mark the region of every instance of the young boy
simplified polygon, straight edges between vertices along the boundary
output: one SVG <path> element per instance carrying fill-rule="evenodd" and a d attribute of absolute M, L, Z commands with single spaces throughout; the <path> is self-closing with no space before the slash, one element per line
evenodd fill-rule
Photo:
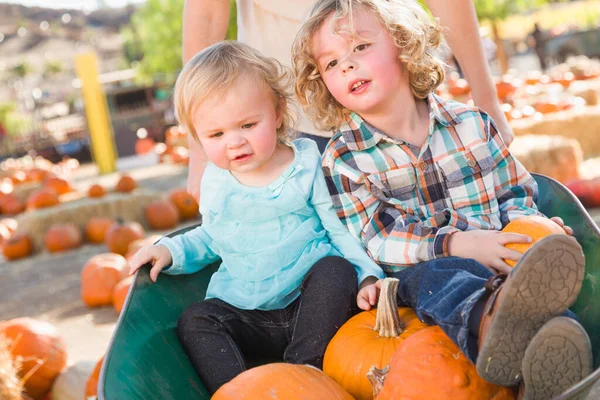
<path fill-rule="evenodd" d="M 335 131 L 323 157 L 323 166 L 338 216 L 389 276 L 399 277 L 398 303 L 413 307 L 421 320 L 441 327 L 476 365 L 479 374 L 486 380 L 509 387 L 523 381 L 522 394 L 526 399 L 546 399 L 556 396 L 591 372 L 591 345 L 585 330 L 572 318 L 560 317 L 575 301 L 583 280 L 584 258 L 581 248 L 574 238 L 564 235 L 551 236 L 534 244 L 524 256 L 504 246 L 508 243 L 528 243 L 531 239 L 523 235 L 499 232 L 509 221 L 528 215 L 541 215 L 536 208 L 537 187 L 533 178 L 509 152 L 490 117 L 481 110 L 440 98 L 432 92 L 444 79 L 443 64 L 433 55 L 441 40 L 439 25 L 427 21 L 427 16 L 416 2 L 409 0 L 320 0 L 316 4 L 294 43 L 293 60 L 297 75 L 296 95 L 321 128 Z M 362 283 L 357 304 L 365 310 L 376 304 L 380 282 L 373 278 Z M 569 369 L 558 372 L 554 365 L 569 362 Z M 543 363 L 553 345 L 553 364 Z M 519 261 L 513 270 L 506 263 L 506 259 Z M 563 227 L 561 218 L 552 219 Z"/>

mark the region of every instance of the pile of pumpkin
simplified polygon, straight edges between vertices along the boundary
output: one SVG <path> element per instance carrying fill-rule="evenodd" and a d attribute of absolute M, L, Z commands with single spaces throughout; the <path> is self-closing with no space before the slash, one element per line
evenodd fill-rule
<path fill-rule="evenodd" d="M 97 387 L 102 358 L 97 362 L 79 362 L 68 366 L 68 355 L 64 341 L 60 336 L 56 327 L 47 322 L 30 318 L 18 318 L 0 323 L 0 399 L 5 400 L 19 400 L 23 399 L 44 400 L 65 400 L 86 399 L 97 395 Z"/>
<path fill-rule="evenodd" d="M 186 165 L 189 163 L 189 156 L 187 134 L 185 130 L 179 126 L 171 126 L 165 131 L 165 143 L 157 143 L 145 134 L 139 135 L 135 145 L 135 150 L 136 154 L 141 155 L 147 154 L 153 151 L 157 154 L 158 158 L 161 163 L 167 162 Z"/>

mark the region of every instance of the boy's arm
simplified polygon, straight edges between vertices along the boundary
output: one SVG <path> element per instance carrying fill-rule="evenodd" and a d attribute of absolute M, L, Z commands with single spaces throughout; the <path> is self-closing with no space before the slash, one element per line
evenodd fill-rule
<path fill-rule="evenodd" d="M 333 155 L 334 151 L 329 146 L 324 156 L 324 171 L 327 184 L 337 215 L 353 235 L 361 241 L 372 258 L 378 263 L 405 267 L 421 262 L 449 256 L 448 246 L 450 235 L 460 230 L 454 226 L 466 225 L 464 218 L 454 211 L 445 210 L 424 221 L 419 221 L 406 210 L 381 201 L 370 192 L 364 182 L 364 175 L 350 170 L 338 157 Z"/>
<path fill-rule="evenodd" d="M 166 237 L 161 239 L 157 244 L 166 246 L 170 251 L 173 262 L 170 266 L 161 271 L 167 274 L 190 274 L 196 272 L 218 260 L 219 256 L 211 249 L 212 239 L 206 232 L 203 226 L 199 227 L 180 235 L 170 238 Z"/>
<path fill-rule="evenodd" d="M 537 209 L 536 203 L 538 195 L 538 189 L 536 181 L 534 179 L 518 160 L 514 158 L 507 148 L 499 134 L 494 122 L 487 113 L 480 111 L 483 120 L 490 151 L 495 164 L 493 171 L 494 182 L 496 197 L 498 201 L 502 225 L 504 226 L 513 220 L 526 215 L 542 215 Z"/>
<path fill-rule="evenodd" d="M 330 239 L 331 243 L 341 254 L 345 258 L 354 265 L 358 275 L 358 284 L 361 285 L 367 278 L 372 277 L 381 279 L 385 277 L 382 270 L 367 254 L 362 244 L 354 237 L 349 232 L 339 219 L 333 207 L 333 205 L 325 180 L 322 169 L 317 165 L 310 200 L 311 204 L 313 205 Z"/>

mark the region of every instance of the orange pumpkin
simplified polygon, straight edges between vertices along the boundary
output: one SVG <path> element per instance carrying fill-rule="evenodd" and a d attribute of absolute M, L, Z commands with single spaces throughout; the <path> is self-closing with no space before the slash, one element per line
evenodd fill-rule
<path fill-rule="evenodd" d="M 53 224 L 46 232 L 44 236 L 44 243 L 47 250 L 52 253 L 57 252 L 62 252 L 80 247 L 82 242 L 82 237 L 80 229 L 74 223 L 60 223 L 56 224 Z"/>
<path fill-rule="evenodd" d="M 139 155 L 145 154 L 148 153 L 153 150 L 155 145 L 155 141 L 148 137 L 144 137 L 146 138 L 140 138 L 136 140 L 135 147 L 135 153 Z"/>
<path fill-rule="evenodd" d="M 106 192 L 105 188 L 101 185 L 97 184 L 94 184 L 88 188 L 88 196 L 94 198 L 99 198 L 103 197 L 106 193 Z"/>
<path fill-rule="evenodd" d="M 25 384 L 25 393 L 33 399 L 41 399 L 49 392 L 55 379 L 66 366 L 67 360 L 66 346 L 59 334 L 58 329 L 47 322 L 24 317 L 6 321 L 0 324 L 0 334 L 4 334 L 12 342 L 10 349 L 13 358 L 21 357 L 22 366 L 19 372 L 20 378 L 27 377 Z"/>
<path fill-rule="evenodd" d="M 105 235 L 105 242 L 110 252 L 116 253 L 120 255 L 125 255 L 127 252 L 129 244 L 136 240 L 141 239 L 146 235 L 143 228 L 138 222 L 124 222 L 119 219 L 110 226 Z"/>
<path fill-rule="evenodd" d="M 127 175 L 122 175 L 119 179 L 114 189 L 118 192 L 127 193 L 132 191 L 137 187 L 137 183 L 136 182 L 131 176 Z"/>
<path fill-rule="evenodd" d="M 105 239 L 106 233 L 111 226 L 115 223 L 114 219 L 107 217 L 91 217 L 88 221 L 85 226 L 85 236 L 87 241 L 91 243 L 104 243 Z"/>
<path fill-rule="evenodd" d="M 177 208 L 170 201 L 161 199 L 154 201 L 147 205 L 144 210 L 145 219 L 151 229 L 160 230 L 175 228 L 179 221 L 179 213 Z"/>
<path fill-rule="evenodd" d="M 318 369 L 307 365 L 296 365 L 284 363 L 272 363 L 249 369 L 240 374 L 217 390 L 210 400 L 249 400 L 273 398 L 291 400 L 353 400 L 351 396 L 333 380 L 329 378 Z"/>
<path fill-rule="evenodd" d="M 517 87 L 508 79 L 510 78 L 503 78 L 503 79 L 497 82 L 496 85 L 497 95 L 500 100 L 505 100 L 512 96 L 513 94 L 517 89 Z"/>
<path fill-rule="evenodd" d="M 27 203 L 27 208 L 31 210 L 44 208 L 53 206 L 59 204 L 59 199 L 57 194 L 55 190 L 48 187 L 44 187 L 30 194 Z"/>
<path fill-rule="evenodd" d="M 197 217 L 199 213 L 199 207 L 198 203 L 192 195 L 188 193 L 186 189 L 173 189 L 169 194 L 168 198 L 175 206 L 178 209 L 181 219 L 184 220 L 192 219 Z"/>
<path fill-rule="evenodd" d="M 44 182 L 44 186 L 53 189 L 58 195 L 62 195 L 70 192 L 73 190 L 70 184 L 67 180 L 54 176 L 47 178 Z"/>
<path fill-rule="evenodd" d="M 383 368 L 389 361 L 396 350 L 406 338 L 428 326 L 419 320 L 411 308 L 397 308 L 396 292 L 398 285 L 398 280 L 393 278 L 386 278 L 383 282 L 377 309 L 363 312 L 353 317 L 342 326 L 330 342 L 325 353 L 323 365 L 323 371 L 338 383 L 357 400 L 372 399 L 372 389 L 367 377 L 367 373 L 372 366 Z"/>
<path fill-rule="evenodd" d="M 112 303 L 115 310 L 120 313 L 122 309 L 130 287 L 133 281 L 134 276 L 130 276 L 117 283 L 113 289 L 112 296 Z"/>
<path fill-rule="evenodd" d="M 564 229 L 550 219 L 540 216 L 524 216 L 526 217 L 519 218 L 511 222 L 505 226 L 502 232 L 510 232 L 523 234 L 532 238 L 532 243 L 522 244 L 511 243 L 506 245 L 507 248 L 515 250 L 521 253 L 525 253 L 535 242 L 544 237 L 554 234 L 566 234 Z M 507 264 L 514 267 L 517 263 L 512 260 L 505 260 Z"/>
<path fill-rule="evenodd" d="M 4 256 L 7 260 L 14 260 L 29 256 L 32 252 L 33 248 L 32 242 L 29 236 L 22 233 L 18 233 L 13 235 L 7 240 L 3 244 L 2 248 L 2 252 Z"/>
<path fill-rule="evenodd" d="M 463 79 L 459 79 L 455 81 L 453 80 L 449 80 L 448 83 L 448 92 L 453 96 L 464 96 L 470 93 L 471 91 L 470 87 L 467 81 Z"/>
<path fill-rule="evenodd" d="M 85 398 L 88 399 L 91 397 L 97 396 L 97 389 L 98 385 L 99 375 L 102 365 L 104 359 L 104 355 L 97 363 L 93 371 L 88 378 L 86 383 L 85 394 Z"/>
<path fill-rule="evenodd" d="M 15 196 L 11 194 L 3 195 L 0 201 L 0 210 L 2 214 L 9 215 L 15 215 L 20 213 L 25 210 L 25 205 L 20 199 Z"/>
<path fill-rule="evenodd" d="M 458 400 L 486 399 L 501 400 L 515 400 L 513 389 L 496 385 L 483 380 L 478 374 L 475 367 L 450 338 L 437 326 L 432 326 L 418 332 L 408 338 L 401 344 L 389 362 L 389 371 L 374 368 L 369 373 L 369 378 L 373 384 L 373 391 L 376 400 L 391 400 L 395 399 L 414 400 L 447 399 Z"/>
<path fill-rule="evenodd" d="M 111 253 L 104 253 L 91 257 L 84 266 L 81 273 L 81 297 L 83 302 L 90 307 L 108 305 L 112 305 L 112 295 L 114 287 L 123 279 L 128 275 L 129 268 L 126 260 L 122 255 Z"/>

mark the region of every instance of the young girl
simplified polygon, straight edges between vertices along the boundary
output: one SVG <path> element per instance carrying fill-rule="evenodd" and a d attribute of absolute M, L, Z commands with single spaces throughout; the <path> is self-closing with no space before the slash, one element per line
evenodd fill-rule
<path fill-rule="evenodd" d="M 351 236 L 335 214 L 320 165 L 320 157 L 316 144 L 307 138 L 289 141 L 286 135 L 290 124 L 289 97 L 286 86 L 286 74 L 276 60 L 264 57 L 255 50 L 238 42 L 220 42 L 202 51 L 186 64 L 177 81 L 174 96 L 178 120 L 202 145 L 210 161 L 203 176 L 200 209 L 203 219 L 202 226 L 173 238 L 163 238 L 158 244 L 140 249 L 131 260 L 131 274 L 147 263 L 153 263 L 149 274 L 154 282 L 159 273 L 184 274 L 193 273 L 218 260 L 222 263 L 210 280 L 205 300 L 191 306 L 180 317 L 177 328 L 180 341 L 210 394 L 246 369 L 250 363 L 262 359 L 281 359 L 287 362 L 321 367 L 324 353 L 330 339 L 351 314 L 360 282 L 383 277 L 382 271 L 367 255 L 359 242 Z"/>
<path fill-rule="evenodd" d="M 584 272 L 584 255 L 575 238 L 557 234 L 536 242 L 524 256 L 503 246 L 508 243 L 529 243 L 531 239 L 523 235 L 499 232 L 509 221 L 528 215 L 536 215 L 537 186 L 533 178 L 509 152 L 486 112 L 437 97 L 433 92 L 444 78 L 443 66 L 434 53 L 441 40 L 439 25 L 431 22 L 416 0 L 318 0 L 296 39 L 293 50 L 297 96 L 322 129 L 336 131 L 324 152 L 323 167 L 337 213 L 355 238 L 360 239 L 371 256 L 390 275 L 399 279 L 398 302 L 412 307 L 423 322 L 439 325 L 475 364 L 482 378 L 507 387 L 523 381 L 523 394 L 526 399 L 550 399 L 581 380 L 591 371 L 591 345 L 584 328 L 572 318 L 561 317 L 574 302 L 581 288 Z M 376 304 L 378 284 L 374 280 L 359 290 L 358 306 L 365 310 Z M 556 365 L 570 365 L 557 374 Z M 506 260 L 519 261 L 513 269 Z M 561 218 L 552 219 L 562 226 Z"/>

